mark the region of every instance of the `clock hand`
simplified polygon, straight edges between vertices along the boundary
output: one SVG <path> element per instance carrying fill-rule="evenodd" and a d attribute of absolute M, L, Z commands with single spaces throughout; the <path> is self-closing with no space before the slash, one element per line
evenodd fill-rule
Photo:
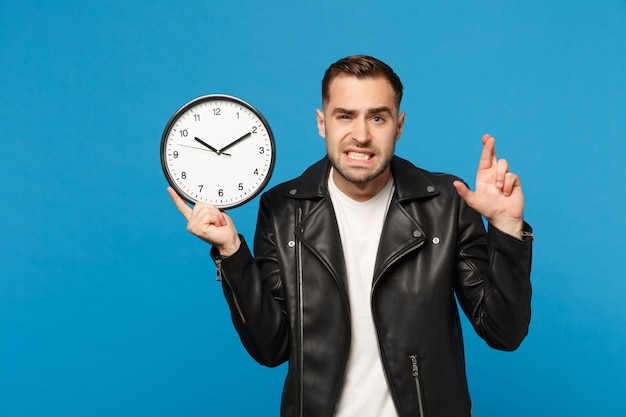
<path fill-rule="evenodd" d="M 214 152 L 219 154 L 219 151 L 199 138 L 197 137 L 193 138 L 199 143 L 201 144 L 210 150 Z"/>
<path fill-rule="evenodd" d="M 179 146 L 187 147 L 189 148 L 207 151 L 211 151 L 217 154 L 222 154 L 227 156 L 231 156 L 230 154 L 218 152 L 215 148 L 209 145 L 197 137 L 194 139 L 209 149 L 206 149 L 197 147 L 183 144 L 179 144 Z"/>
<path fill-rule="evenodd" d="M 247 133 L 230 143 L 216 152 L 219 154 L 222 154 L 224 150 L 225 150 L 233 146 L 243 140 L 247 138 L 252 134 L 251 132 L 247 132 Z"/>

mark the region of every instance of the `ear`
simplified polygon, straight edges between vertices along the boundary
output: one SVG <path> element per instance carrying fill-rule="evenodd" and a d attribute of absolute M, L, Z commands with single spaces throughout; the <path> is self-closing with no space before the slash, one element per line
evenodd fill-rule
<path fill-rule="evenodd" d="M 316 109 L 316 114 L 318 131 L 320 136 L 325 139 L 326 133 L 324 115 L 321 109 Z"/>
<path fill-rule="evenodd" d="M 405 117 L 405 113 L 403 112 L 401 112 L 398 117 L 398 122 L 396 136 L 396 141 L 399 140 L 403 130 Z"/>

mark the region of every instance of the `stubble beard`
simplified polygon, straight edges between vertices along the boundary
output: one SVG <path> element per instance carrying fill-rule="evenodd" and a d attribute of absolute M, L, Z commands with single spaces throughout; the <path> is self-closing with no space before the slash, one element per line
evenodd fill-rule
<path fill-rule="evenodd" d="M 386 158 L 381 165 L 375 167 L 373 171 L 371 171 L 367 168 L 351 167 L 350 168 L 342 166 L 341 161 L 329 154 L 330 165 L 345 179 L 350 182 L 359 185 L 364 185 L 374 180 L 386 171 L 390 167 L 391 161 L 391 157 Z"/>

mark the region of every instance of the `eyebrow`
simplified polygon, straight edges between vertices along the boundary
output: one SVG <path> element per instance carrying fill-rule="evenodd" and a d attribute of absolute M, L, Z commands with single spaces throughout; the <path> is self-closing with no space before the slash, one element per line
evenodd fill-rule
<path fill-rule="evenodd" d="M 372 114 L 376 114 L 385 113 L 392 114 L 392 113 L 391 109 L 385 106 L 382 107 L 369 109 L 365 112 L 370 115 Z M 352 115 L 358 112 L 355 110 L 351 110 L 343 108 L 337 108 L 333 110 L 332 114 L 334 115 L 339 114 L 343 114 Z"/>

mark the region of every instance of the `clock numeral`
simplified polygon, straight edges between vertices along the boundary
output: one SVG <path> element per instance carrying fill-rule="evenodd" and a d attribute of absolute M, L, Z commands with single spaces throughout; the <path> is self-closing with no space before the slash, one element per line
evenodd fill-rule
<path fill-rule="evenodd" d="M 255 134 L 257 133 L 257 128 L 258 127 L 254 126 L 252 128 L 252 133 Z"/>
<path fill-rule="evenodd" d="M 202 191 L 204 186 L 202 185 L 198 185 L 199 189 L 200 194 Z"/>
<path fill-rule="evenodd" d="M 264 147 L 260 147 L 259 150 L 259 154 L 264 154 L 265 152 L 265 151 Z"/>
<path fill-rule="evenodd" d="M 240 118 L 239 113 L 240 112 L 236 112 L 236 118 L 239 119 Z"/>
<path fill-rule="evenodd" d="M 194 121 L 198 122 L 199 121 L 201 120 L 201 115 L 199 114 L 194 114 Z"/>
<path fill-rule="evenodd" d="M 178 151 L 175 151 L 172 153 L 173 157 L 174 158 L 178 158 L 179 154 L 178 155 Z"/>
<path fill-rule="evenodd" d="M 238 186 L 238 190 L 241 191 L 244 189 L 243 184 L 244 183 L 239 183 Z"/>
<path fill-rule="evenodd" d="M 188 136 L 188 132 L 187 129 L 184 129 L 180 131 L 180 136 L 182 137 L 186 137 Z"/>
<path fill-rule="evenodd" d="M 181 172 L 181 177 L 182 179 L 186 179 L 187 177 L 187 176 L 186 172 L 182 171 L 184 172 Z"/>
<path fill-rule="evenodd" d="M 212 108 L 214 116 L 220 116 L 221 114 L 221 109 L 219 108 Z"/>
<path fill-rule="evenodd" d="M 218 191 L 218 195 L 221 197 L 225 196 L 224 195 L 224 193 L 223 189 L 219 189 Z"/>

